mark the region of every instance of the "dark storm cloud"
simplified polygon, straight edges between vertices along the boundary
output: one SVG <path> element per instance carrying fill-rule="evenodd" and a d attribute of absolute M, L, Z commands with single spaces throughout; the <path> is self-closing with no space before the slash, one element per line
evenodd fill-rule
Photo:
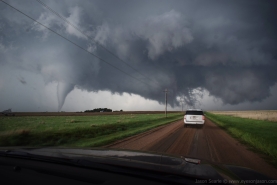
<path fill-rule="evenodd" d="M 57 92 L 60 111 L 68 93 L 76 87 L 84 90 L 91 91 L 107 90 L 113 93 L 133 93 L 162 103 L 164 99 L 163 90 L 166 88 L 170 90 L 170 105 L 178 105 L 177 97 L 183 98 L 187 105 L 192 106 L 196 104 L 203 90 L 207 90 L 211 95 L 221 99 L 226 104 L 238 104 L 244 102 L 258 102 L 270 96 L 270 88 L 277 83 L 276 44 L 277 39 L 276 34 L 277 28 L 275 11 L 277 4 L 273 1 L 231 1 L 227 2 L 215 1 L 121 1 L 80 1 L 60 2 L 50 1 L 46 3 L 76 25 L 87 35 L 108 49 L 141 73 L 134 70 L 125 65 L 94 42 L 91 42 L 83 35 L 36 2 L 28 1 L 24 4 L 9 2 L 44 24 L 48 26 L 136 78 L 144 82 L 137 81 L 97 59 L 88 53 L 83 51 L 29 20 L 1 3 L 0 47 L 1 57 L 0 65 L 4 65 L 42 75 L 46 83 L 54 81 L 59 82 Z"/>

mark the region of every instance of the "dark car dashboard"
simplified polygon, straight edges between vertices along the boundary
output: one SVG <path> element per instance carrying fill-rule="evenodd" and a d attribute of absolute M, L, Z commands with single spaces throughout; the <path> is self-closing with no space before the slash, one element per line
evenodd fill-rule
<path fill-rule="evenodd" d="M 89 168 L 62 164 L 45 161 L 37 160 L 21 159 L 23 158 L 6 157 L 0 156 L 0 170 L 1 184 L 41 184 L 39 185 L 64 184 L 68 185 L 75 184 L 96 184 L 100 185 L 103 184 L 107 185 L 112 184 L 154 184 L 191 184 L 195 183 L 195 179 L 185 179 L 186 183 L 184 182 L 184 178 L 182 178 L 182 183 L 175 183 L 172 181 L 167 180 L 163 180 L 160 177 L 171 178 L 175 179 L 180 177 L 168 176 L 166 177 L 166 174 L 153 174 L 142 171 L 136 170 L 135 174 L 128 174 L 124 173 L 119 169 L 117 173 L 115 170 L 109 170 L 109 168 L 115 168 L 112 166 L 107 166 L 107 170 L 103 170 L 95 168 Z M 159 176 L 159 179 L 154 176 Z"/>
<path fill-rule="evenodd" d="M 68 185 L 75 184 L 132 184 L 200 184 L 206 184 L 222 182 L 227 185 L 229 179 L 241 180 L 248 179 L 269 179 L 269 178 L 250 169 L 227 165 L 217 165 L 210 163 L 206 163 L 200 164 L 200 160 L 196 159 L 170 156 L 162 154 L 140 152 L 138 151 L 131 151 L 104 149 L 78 149 L 34 148 L 18 149 L 0 149 L 0 184 L 64 184 Z"/>

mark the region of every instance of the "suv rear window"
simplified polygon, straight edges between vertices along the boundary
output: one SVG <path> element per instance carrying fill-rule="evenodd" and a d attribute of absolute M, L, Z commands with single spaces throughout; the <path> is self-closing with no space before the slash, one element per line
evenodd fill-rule
<path fill-rule="evenodd" d="M 203 111 L 186 111 L 186 114 L 184 115 L 203 115 Z"/>

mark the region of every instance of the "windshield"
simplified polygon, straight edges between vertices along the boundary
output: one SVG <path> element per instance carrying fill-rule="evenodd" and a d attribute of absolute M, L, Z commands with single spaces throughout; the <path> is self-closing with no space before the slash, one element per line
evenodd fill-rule
<path fill-rule="evenodd" d="M 34 147 L 41 148 L 50 147 L 92 149 L 97 148 L 160 153 L 179 157 L 183 156 L 208 161 L 247 167 L 276 178 L 277 154 L 276 133 L 277 67 L 277 18 L 275 1 L 219 1 L 215 0 L 203 1 L 148 1 L 122 0 L 114 1 L 74 0 L 68 1 L 24 0 L 2 0 L 0 7 L 0 147 Z M 255 148 L 253 152 L 248 150 L 246 146 Z M 184 116 L 184 114 L 201 116 Z"/>
<path fill-rule="evenodd" d="M 203 115 L 203 112 L 201 111 L 186 111 L 186 113 L 184 114 L 189 115 Z"/>

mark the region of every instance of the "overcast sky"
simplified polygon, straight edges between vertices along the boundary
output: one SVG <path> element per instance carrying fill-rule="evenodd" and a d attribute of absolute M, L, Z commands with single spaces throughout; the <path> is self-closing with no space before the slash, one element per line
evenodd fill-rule
<path fill-rule="evenodd" d="M 169 90 L 168 98 L 169 110 L 182 110 L 180 100 L 184 100 L 184 109 L 194 107 L 206 110 L 240 110 L 263 109 L 277 109 L 277 26 L 276 1 L 253 0 L 243 1 L 161 1 L 109 0 L 103 1 L 81 0 L 83 1 L 71 0 L 64 1 L 40 0 L 58 14 L 54 13 L 35 0 L 4 0 L 6 2 L 59 34 L 55 34 L 2 2 L 0 2 L 0 111 L 11 108 L 15 111 L 83 111 L 89 109 L 104 107 L 116 110 L 164 110 L 165 89 Z"/>

